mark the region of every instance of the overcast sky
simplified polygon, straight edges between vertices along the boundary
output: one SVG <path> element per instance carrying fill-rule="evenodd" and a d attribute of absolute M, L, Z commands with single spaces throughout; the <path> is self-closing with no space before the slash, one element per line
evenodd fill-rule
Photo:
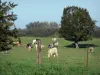
<path fill-rule="evenodd" d="M 92 19 L 97 21 L 96 25 L 100 27 L 100 0 L 1 0 L 4 1 L 8 1 L 8 2 L 10 1 L 18 4 L 19 5 L 15 7 L 13 11 L 14 11 L 15 15 L 16 13 L 18 18 L 15 22 L 17 28 L 25 28 L 28 23 L 36 21 L 49 21 L 47 22 L 53 21 L 58 22 L 56 23 L 60 24 L 61 18 L 63 11 L 63 10 L 65 6 L 73 6 L 71 5 L 78 6 L 84 8 L 86 8 L 89 12 L 90 15 Z"/>

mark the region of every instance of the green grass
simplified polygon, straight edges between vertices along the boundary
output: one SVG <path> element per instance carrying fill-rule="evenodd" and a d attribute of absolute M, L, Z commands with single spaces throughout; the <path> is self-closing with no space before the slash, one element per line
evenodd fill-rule
<path fill-rule="evenodd" d="M 50 42 L 51 44 L 51 37 L 46 38 L 44 37 L 21 37 L 23 46 L 18 47 L 13 47 L 13 49 L 9 51 L 9 53 L 8 54 L 4 54 L 0 52 L 0 75 L 83 75 L 83 71 L 85 75 L 93 75 L 100 74 L 100 66 L 99 68 L 100 62 L 100 39 L 98 39 L 96 38 L 91 41 L 84 42 L 80 42 L 80 43 L 87 44 L 94 44 L 98 46 L 96 47 L 95 48 L 95 53 L 92 54 L 89 58 L 89 64 L 88 71 L 84 70 L 84 66 L 86 62 L 86 52 L 87 48 L 80 48 L 78 49 L 65 47 L 72 43 L 73 42 L 67 41 L 66 41 L 62 38 L 58 38 L 59 45 L 58 49 L 58 53 L 59 55 L 58 59 L 56 58 L 52 58 L 49 60 L 48 61 L 47 53 L 48 49 L 47 46 Z M 41 65 L 38 65 L 37 62 L 37 58 L 36 51 L 34 47 L 33 46 L 32 51 L 29 52 L 25 47 L 26 44 L 32 42 L 33 38 L 34 39 L 36 38 L 41 39 L 41 43 L 45 46 L 42 50 L 41 55 Z"/>

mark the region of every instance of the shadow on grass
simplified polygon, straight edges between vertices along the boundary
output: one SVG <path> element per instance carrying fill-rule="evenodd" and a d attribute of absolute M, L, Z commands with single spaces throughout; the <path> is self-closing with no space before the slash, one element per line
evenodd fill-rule
<path fill-rule="evenodd" d="M 92 44 L 78 44 L 79 46 L 79 48 L 83 48 L 94 47 L 100 47 L 98 45 Z M 71 44 L 63 47 L 71 48 L 75 48 L 75 44 L 73 43 Z"/>

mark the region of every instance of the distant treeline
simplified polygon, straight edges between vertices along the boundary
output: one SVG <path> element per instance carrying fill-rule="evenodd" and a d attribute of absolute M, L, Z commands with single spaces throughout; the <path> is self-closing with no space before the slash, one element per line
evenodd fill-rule
<path fill-rule="evenodd" d="M 99 38 L 100 38 L 100 27 L 96 26 L 95 29 L 94 33 L 94 37 Z"/>
<path fill-rule="evenodd" d="M 20 29 L 19 27 L 18 32 L 18 36 L 28 36 L 41 37 L 45 37 L 50 36 L 56 34 L 57 34 L 57 33 L 59 29 L 59 27 L 60 25 L 55 22 L 45 22 L 47 21 L 42 22 L 36 21 L 37 22 L 32 22 L 28 24 L 27 24 L 25 29 Z"/>
<path fill-rule="evenodd" d="M 56 23 L 57 22 L 45 22 L 47 21 L 42 22 L 36 21 L 37 22 L 32 22 L 28 24 L 27 24 L 25 29 L 20 29 L 19 27 L 18 32 L 18 36 L 28 36 L 41 37 L 53 36 L 57 35 L 55 36 L 59 36 L 59 33 L 58 32 L 61 25 Z M 96 26 L 95 29 L 94 33 L 94 37 L 95 37 L 99 38 L 100 36 L 100 27 Z"/>

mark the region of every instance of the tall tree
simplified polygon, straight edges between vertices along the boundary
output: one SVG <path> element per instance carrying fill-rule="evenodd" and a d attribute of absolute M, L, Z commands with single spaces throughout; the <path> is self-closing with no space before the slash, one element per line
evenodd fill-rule
<path fill-rule="evenodd" d="M 13 14 L 12 9 L 16 6 L 18 5 L 10 2 L 3 2 L 0 0 L 0 51 L 3 51 L 8 50 L 12 47 L 10 47 L 12 43 L 12 37 L 17 37 L 16 33 L 16 29 L 15 27 L 12 31 L 11 29 L 11 26 L 14 26 L 14 22 L 17 18 L 15 14 Z"/>
<path fill-rule="evenodd" d="M 61 22 L 61 26 L 60 31 L 59 31 L 62 36 L 67 40 L 72 41 L 76 42 L 75 43 L 76 48 L 78 48 L 78 42 L 81 41 L 86 41 L 90 39 L 92 39 L 93 31 L 94 31 L 95 23 L 91 18 L 88 11 L 86 9 L 74 6 L 69 6 L 71 7 L 66 7 L 64 8 L 62 17 Z"/>

